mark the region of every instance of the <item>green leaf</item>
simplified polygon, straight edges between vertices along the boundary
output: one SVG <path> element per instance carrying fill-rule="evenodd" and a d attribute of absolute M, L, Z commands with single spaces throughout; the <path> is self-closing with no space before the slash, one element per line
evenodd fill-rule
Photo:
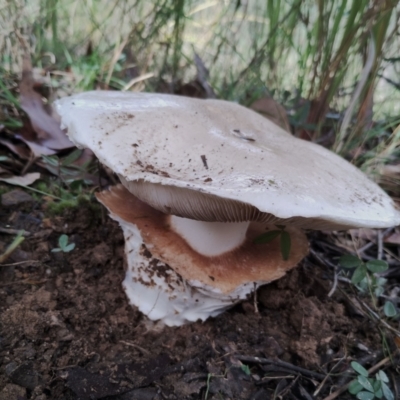
<path fill-rule="evenodd" d="M 356 396 L 357 399 L 362 400 L 373 400 L 375 396 L 374 393 L 369 392 L 361 391 Z"/>
<path fill-rule="evenodd" d="M 387 262 L 380 260 L 370 260 L 372 261 L 367 261 L 366 265 L 369 270 L 374 273 L 378 273 L 386 271 L 388 269 L 388 265 Z"/>
<path fill-rule="evenodd" d="M 64 166 L 68 166 L 74 162 L 82 155 L 83 151 L 84 150 L 78 149 L 76 149 L 70 154 L 62 160 L 61 164 Z"/>
<path fill-rule="evenodd" d="M 377 286 L 374 291 L 376 297 L 380 297 L 383 293 L 384 291 L 384 287 L 381 286 Z"/>
<path fill-rule="evenodd" d="M 377 277 L 377 285 L 382 286 L 386 285 L 387 281 L 387 279 L 382 277 Z"/>
<path fill-rule="evenodd" d="M 394 396 L 392 392 L 385 382 L 382 382 L 381 384 L 382 390 L 384 395 L 387 400 L 394 400 Z"/>
<path fill-rule="evenodd" d="M 82 186 L 84 182 L 84 181 L 80 179 L 78 180 L 73 180 L 70 185 L 70 187 L 71 191 L 78 192 L 80 192 L 82 190 Z"/>
<path fill-rule="evenodd" d="M 380 388 L 374 392 L 376 398 L 381 399 L 383 398 L 383 393 L 381 388 Z"/>
<path fill-rule="evenodd" d="M 291 239 L 290 235 L 287 231 L 283 231 L 281 232 L 280 243 L 282 256 L 285 261 L 289 259 L 291 247 Z"/>
<path fill-rule="evenodd" d="M 351 363 L 351 367 L 360 375 L 366 377 L 369 375 L 367 370 L 361 365 L 357 362 L 356 361 L 352 361 Z"/>
<path fill-rule="evenodd" d="M 249 366 L 248 366 L 244 364 L 242 364 L 241 367 L 242 371 L 247 375 L 250 376 L 251 374 L 251 372 Z"/>
<path fill-rule="evenodd" d="M 354 395 L 361 391 L 363 388 L 361 384 L 356 380 L 354 380 L 350 382 L 348 389 L 349 392 Z"/>
<path fill-rule="evenodd" d="M 258 236 L 258 237 L 254 239 L 254 243 L 257 244 L 261 244 L 268 243 L 272 241 L 278 236 L 282 233 L 281 232 L 280 230 L 274 230 L 262 234 Z"/>
<path fill-rule="evenodd" d="M 70 243 L 70 244 L 63 248 L 64 253 L 65 252 L 69 252 L 72 251 L 75 247 L 75 243 Z"/>
<path fill-rule="evenodd" d="M 57 156 L 48 156 L 42 155 L 42 160 L 43 158 L 44 162 L 51 166 L 55 167 L 59 167 L 59 160 Z"/>
<path fill-rule="evenodd" d="M 59 241 L 58 242 L 61 249 L 63 249 L 67 246 L 68 242 L 68 236 L 64 234 L 63 234 L 59 237 Z"/>
<path fill-rule="evenodd" d="M 397 313 L 396 309 L 392 302 L 388 301 L 387 301 L 384 306 L 384 314 L 388 317 L 394 317 Z M 384 381 L 387 382 L 389 381 Z"/>
<path fill-rule="evenodd" d="M 380 390 L 381 386 L 381 381 L 376 379 L 377 380 L 372 380 L 372 385 L 375 393 Z"/>
<path fill-rule="evenodd" d="M 363 264 L 362 259 L 361 261 L 358 257 L 351 255 L 344 255 L 340 257 L 339 262 L 340 266 L 344 267 L 342 268 L 347 268 L 352 269 L 350 268 L 355 268 Z"/>
<path fill-rule="evenodd" d="M 365 389 L 373 393 L 374 391 L 374 389 L 369 378 L 360 375 L 357 379 L 358 381 L 364 388 Z"/>
<path fill-rule="evenodd" d="M 351 279 L 352 283 L 356 285 L 357 284 L 363 280 L 367 275 L 367 270 L 364 264 L 356 268 L 353 275 Z"/>
<path fill-rule="evenodd" d="M 376 375 L 377 379 L 381 380 L 380 381 L 388 383 L 389 381 L 389 379 L 384 371 L 381 370 L 380 369 Z"/>

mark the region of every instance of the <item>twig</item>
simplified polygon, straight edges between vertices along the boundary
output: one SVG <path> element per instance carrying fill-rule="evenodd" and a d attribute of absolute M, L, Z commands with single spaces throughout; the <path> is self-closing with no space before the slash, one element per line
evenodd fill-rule
<path fill-rule="evenodd" d="M 289 363 L 282 361 L 278 359 L 274 360 L 272 359 L 256 357 L 237 355 L 236 358 L 243 362 L 263 364 L 269 364 L 284 368 L 289 370 L 294 371 L 306 376 L 317 379 L 324 379 L 325 375 L 299 367 Z"/>
<path fill-rule="evenodd" d="M 10 228 L 4 228 L 0 227 L 0 233 L 8 234 L 13 235 L 17 235 L 19 234 L 25 237 L 30 235 L 31 233 L 27 231 L 23 230 L 14 229 Z"/>
<path fill-rule="evenodd" d="M 324 400 L 332 400 L 336 398 L 348 389 L 352 381 L 351 381 L 339 389 L 323 399 Z M 384 365 L 390 362 L 392 356 L 388 356 L 372 367 L 368 370 L 368 373 L 371 374 L 378 370 Z"/>
<path fill-rule="evenodd" d="M 254 306 L 254 310 L 257 315 L 259 312 L 258 306 L 257 291 L 257 287 L 256 283 L 254 283 L 253 300 Z"/>
<path fill-rule="evenodd" d="M 346 355 L 343 356 L 343 357 L 338 360 L 338 361 L 331 369 L 323 380 L 318 386 L 316 390 L 314 391 L 313 395 L 314 397 L 317 396 L 322 389 L 326 382 L 333 372 L 335 368 L 339 366 L 343 361 L 346 357 Z"/>
<path fill-rule="evenodd" d="M 38 260 L 25 260 L 27 261 L 22 261 L 13 263 L 5 264 L 0 264 L 1 267 L 13 266 L 24 265 L 22 264 L 33 263 L 40 263 L 40 261 Z"/>
<path fill-rule="evenodd" d="M 378 230 L 377 233 L 377 244 L 378 248 L 377 253 L 377 260 L 382 260 L 383 254 L 383 241 L 384 233 L 380 230 Z"/>
<path fill-rule="evenodd" d="M 133 78 L 132 80 L 125 85 L 122 89 L 122 91 L 126 91 L 130 89 L 131 87 L 137 83 L 138 83 L 153 77 L 154 75 L 154 73 L 147 73 L 137 77 Z"/>
<path fill-rule="evenodd" d="M 377 313 L 370 308 L 365 302 L 361 301 L 360 302 L 360 303 L 374 318 L 388 329 L 395 333 L 396 335 L 400 337 L 400 331 L 399 331 L 394 328 L 380 317 Z"/>
<path fill-rule="evenodd" d="M 334 278 L 332 287 L 327 296 L 330 297 L 333 295 L 337 287 L 338 279 L 338 273 L 337 268 L 335 268 L 334 273 Z"/>
<path fill-rule="evenodd" d="M 136 348 L 136 349 L 141 351 L 142 353 L 146 355 L 150 355 L 150 352 L 142 347 L 134 343 L 122 340 L 120 340 L 120 343 L 124 344 L 130 347 Z"/>

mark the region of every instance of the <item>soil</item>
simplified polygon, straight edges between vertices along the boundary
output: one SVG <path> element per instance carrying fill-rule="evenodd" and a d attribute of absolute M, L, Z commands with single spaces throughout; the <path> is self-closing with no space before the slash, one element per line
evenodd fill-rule
<path fill-rule="evenodd" d="M 166 327 L 150 321 L 129 305 L 121 286 L 124 275 L 124 240 L 119 226 L 99 207 L 82 207 L 78 210 L 68 210 L 61 216 L 49 217 L 41 204 L 26 198 L 18 204 L 12 202 L 0 208 L 0 226 L 12 229 L 24 229 L 30 234 L 0 269 L 0 400 L 62 400 L 233 399 L 323 399 L 351 379 L 348 370 L 351 359 L 361 360 L 369 368 L 385 356 L 382 352 L 382 330 L 354 308 L 340 287 L 328 298 L 333 272 L 308 258 L 282 279 L 260 289 L 256 297 L 240 304 L 216 318 L 175 328 Z M 50 251 L 58 246 L 58 238 L 63 233 L 69 235 L 69 241 L 76 244 L 76 248 L 68 253 Z M 11 241 L 12 236 L 3 232 L 0 236 L 0 255 Z M 338 399 L 355 398 L 345 392 Z M 393 366 L 390 375 L 395 376 Z"/>

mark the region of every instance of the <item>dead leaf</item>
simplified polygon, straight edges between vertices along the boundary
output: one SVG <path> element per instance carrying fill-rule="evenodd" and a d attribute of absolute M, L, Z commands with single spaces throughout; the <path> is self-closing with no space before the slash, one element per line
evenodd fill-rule
<path fill-rule="evenodd" d="M 389 177 L 399 177 L 400 175 L 400 164 L 396 164 L 398 165 L 386 165 L 382 168 L 381 175 L 383 175 Z"/>
<path fill-rule="evenodd" d="M 290 133 L 291 132 L 290 125 L 285 108 L 274 100 L 273 98 L 269 97 L 264 97 L 257 100 L 251 104 L 250 108 L 265 116 L 267 118 Z"/>
<path fill-rule="evenodd" d="M 15 144 L 7 140 L 0 139 L 0 144 L 4 145 L 6 147 L 15 154 L 19 156 L 21 158 L 26 160 L 30 158 L 30 153 L 28 149 L 25 145 Z"/>
<path fill-rule="evenodd" d="M 24 139 L 25 138 L 20 135 L 15 135 L 15 137 L 21 140 L 29 147 L 32 152 L 34 156 L 34 158 L 38 158 L 43 155 L 47 155 L 47 156 L 56 154 L 56 151 L 49 148 L 38 143 Z"/>
<path fill-rule="evenodd" d="M 362 239 L 373 242 L 376 242 L 377 232 L 376 230 L 368 228 L 357 228 L 355 229 L 350 229 L 349 232 L 351 236 L 355 238 Z"/>
<path fill-rule="evenodd" d="M 400 245 L 400 232 L 395 232 L 393 233 L 387 237 L 384 238 L 384 242 L 386 243 Z"/>
<path fill-rule="evenodd" d="M 208 82 L 209 74 L 209 72 L 200 56 L 195 52 L 194 53 L 194 62 L 196 67 L 197 73 L 197 80 L 201 85 L 205 91 L 207 95 L 207 98 L 216 98 L 216 96 L 212 88 Z"/>
<path fill-rule="evenodd" d="M 37 135 L 36 138 L 39 144 L 53 150 L 59 150 L 73 147 L 73 145 L 61 129 L 58 121 L 48 113 L 40 95 L 33 89 L 34 84 L 31 61 L 29 56 L 25 55 L 23 59 L 23 68 L 22 77 L 19 88 L 20 88 L 20 100 L 21 108 L 26 112 Z M 30 138 L 25 138 L 25 140 L 33 141 Z"/>
<path fill-rule="evenodd" d="M 6 178 L 1 178 L 0 176 L 0 181 L 6 182 L 6 183 L 19 186 L 28 186 L 35 182 L 36 180 L 40 179 L 40 173 L 29 173 L 23 176 L 14 176 Z"/>

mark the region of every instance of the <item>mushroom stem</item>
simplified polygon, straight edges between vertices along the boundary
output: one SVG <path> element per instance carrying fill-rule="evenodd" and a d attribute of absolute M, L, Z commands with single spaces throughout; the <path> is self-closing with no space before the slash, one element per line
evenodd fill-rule
<path fill-rule="evenodd" d="M 172 215 L 170 218 L 170 227 L 183 238 L 184 238 L 191 248 L 203 255 L 209 257 L 218 256 L 235 249 L 244 243 L 250 222 L 209 222 L 193 220 Z"/>

